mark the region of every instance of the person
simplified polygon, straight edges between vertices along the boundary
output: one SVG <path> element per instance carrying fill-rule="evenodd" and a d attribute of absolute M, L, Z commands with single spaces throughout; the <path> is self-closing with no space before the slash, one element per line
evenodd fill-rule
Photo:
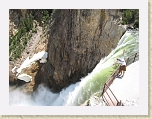
<path fill-rule="evenodd" d="M 126 69 L 126 63 L 124 58 L 124 54 L 125 50 L 124 50 L 121 58 L 117 58 L 117 63 L 120 64 L 119 72 L 118 73 L 118 77 L 122 77 L 121 78 L 124 76 Z"/>

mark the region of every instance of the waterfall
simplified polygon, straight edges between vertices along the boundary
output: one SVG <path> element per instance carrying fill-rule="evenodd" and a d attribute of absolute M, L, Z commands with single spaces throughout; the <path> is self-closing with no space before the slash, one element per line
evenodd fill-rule
<path fill-rule="evenodd" d="M 106 74 L 114 70 L 112 65 L 113 65 L 114 62 L 116 62 L 116 58 L 120 57 L 121 56 L 124 49 L 125 49 L 125 52 L 124 57 L 126 58 L 132 54 L 136 52 L 138 52 L 139 48 L 139 32 L 137 31 L 126 31 L 126 32 L 122 37 L 119 42 L 116 48 L 106 57 L 100 61 L 92 72 L 85 77 L 81 79 L 81 80 L 80 84 L 77 84 L 75 90 L 72 92 L 71 93 L 66 104 L 67 105 L 79 105 L 81 104 L 87 99 L 94 93 L 97 91 L 101 91 L 103 87 L 105 81 L 102 81 L 103 78 L 103 80 L 107 79 Z"/>
<path fill-rule="evenodd" d="M 23 105 L 28 106 L 26 105 L 47 106 L 78 106 L 85 102 L 85 100 L 89 99 L 91 95 L 92 95 L 97 92 L 102 90 L 104 83 L 108 77 L 114 70 L 114 68 L 113 63 L 116 62 L 116 58 L 120 57 L 124 49 L 125 51 L 124 57 L 126 58 L 132 54 L 139 51 L 139 31 L 126 31 L 126 32 L 122 37 L 119 42 L 116 48 L 112 50 L 110 54 L 106 57 L 101 59 L 99 63 L 97 65 L 93 70 L 93 71 L 86 76 L 80 79 L 81 81 L 71 85 L 68 87 L 64 89 L 59 93 L 53 93 L 46 87 L 42 85 L 39 85 L 38 89 L 39 90 L 32 95 L 23 94 L 19 89 L 18 89 L 11 91 L 10 90 L 9 97 L 10 97 L 9 101 L 9 105 Z"/>

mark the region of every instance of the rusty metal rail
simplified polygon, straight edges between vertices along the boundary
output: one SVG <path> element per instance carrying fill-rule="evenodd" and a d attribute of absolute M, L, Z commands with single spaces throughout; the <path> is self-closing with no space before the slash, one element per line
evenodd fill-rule
<path fill-rule="evenodd" d="M 119 71 L 120 66 L 119 66 L 110 77 L 105 83 L 102 94 L 102 96 L 113 82 L 115 79 L 115 78 L 117 75 Z"/>
<path fill-rule="evenodd" d="M 105 84 L 106 87 L 108 87 L 104 94 L 103 95 L 103 99 L 106 100 L 107 105 L 110 106 L 117 106 L 119 102 L 118 100 L 108 85 Z"/>
<path fill-rule="evenodd" d="M 109 106 L 119 106 L 117 105 L 122 106 L 124 105 L 122 103 L 121 100 L 119 102 L 118 100 L 110 88 L 110 86 L 113 82 L 115 79 L 115 78 L 117 75 L 119 71 L 120 66 L 119 66 L 110 77 L 105 83 L 103 89 L 101 96 L 102 96 L 104 100 L 107 104 Z M 136 61 L 139 59 L 139 53 L 138 52 L 134 54 L 133 54 L 127 58 L 126 62 L 126 66 L 127 66 Z"/>

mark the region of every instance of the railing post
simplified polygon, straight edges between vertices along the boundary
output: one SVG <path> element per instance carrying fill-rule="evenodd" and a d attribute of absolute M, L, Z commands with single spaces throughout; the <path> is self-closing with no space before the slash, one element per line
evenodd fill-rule
<path fill-rule="evenodd" d="M 129 59 L 129 58 L 127 58 L 126 65 L 127 67 Z"/>
<path fill-rule="evenodd" d="M 106 86 L 105 88 L 106 84 L 105 82 L 103 89 L 101 96 L 103 96 L 103 93 L 104 95 L 106 88 L 105 90 Z"/>
<path fill-rule="evenodd" d="M 134 62 L 136 58 L 137 53 L 136 52 L 133 62 Z"/>
<path fill-rule="evenodd" d="M 117 106 L 123 106 L 121 99 L 120 102 L 117 103 Z"/>

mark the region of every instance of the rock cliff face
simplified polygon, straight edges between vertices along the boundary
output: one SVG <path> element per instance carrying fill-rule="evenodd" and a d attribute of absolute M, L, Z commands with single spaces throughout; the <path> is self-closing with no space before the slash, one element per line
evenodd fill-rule
<path fill-rule="evenodd" d="M 35 80 L 35 84 L 34 89 L 36 89 L 40 83 L 44 83 L 54 91 L 56 92 L 59 91 L 73 83 L 76 83 L 81 77 L 85 76 L 94 69 L 98 62 L 99 64 L 100 59 L 106 56 L 110 53 L 113 48 L 115 48 L 118 42 L 125 31 L 125 29 L 117 25 L 115 21 L 118 20 L 120 14 L 119 10 L 106 10 L 102 9 L 100 10 L 56 10 L 52 18 L 52 22 L 50 26 L 49 37 L 47 49 L 48 49 L 48 62 L 42 66 L 36 75 Z"/>

